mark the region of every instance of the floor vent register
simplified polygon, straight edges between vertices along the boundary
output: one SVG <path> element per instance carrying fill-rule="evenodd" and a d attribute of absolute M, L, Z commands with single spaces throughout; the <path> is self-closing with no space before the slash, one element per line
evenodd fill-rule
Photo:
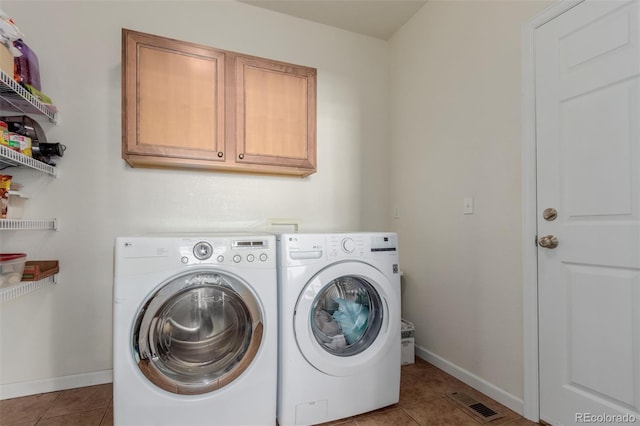
<path fill-rule="evenodd" d="M 489 422 L 504 417 L 504 415 L 497 412 L 486 405 L 476 400 L 467 394 L 460 392 L 454 392 L 449 395 L 452 400 L 463 407 L 469 412 L 486 422 Z"/>

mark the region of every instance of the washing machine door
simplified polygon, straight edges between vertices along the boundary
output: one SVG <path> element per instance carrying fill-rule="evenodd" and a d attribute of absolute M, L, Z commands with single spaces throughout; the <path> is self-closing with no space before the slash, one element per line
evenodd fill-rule
<path fill-rule="evenodd" d="M 175 277 L 166 282 L 144 303 L 137 316 L 134 324 L 132 344 L 134 358 L 141 372 L 155 385 L 169 392 L 177 394 L 196 395 L 211 392 L 230 384 L 246 370 L 258 352 L 263 336 L 263 314 L 257 298 L 247 283 L 232 274 L 200 270 Z"/>
<path fill-rule="evenodd" d="M 368 264 L 356 260 L 334 264 L 322 270 L 307 283 L 299 297 L 294 316 L 294 325 L 296 340 L 299 348 L 306 360 L 317 369 L 333 376 L 348 376 L 365 371 L 376 365 L 392 347 L 400 351 L 400 303 L 396 292 L 389 281 L 379 270 Z"/>

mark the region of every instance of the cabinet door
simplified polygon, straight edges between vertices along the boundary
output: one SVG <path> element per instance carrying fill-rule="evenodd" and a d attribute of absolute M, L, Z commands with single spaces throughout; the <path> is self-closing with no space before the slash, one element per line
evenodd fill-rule
<path fill-rule="evenodd" d="M 236 162 L 248 165 L 263 165 L 265 171 L 270 170 L 270 166 L 289 168 L 288 173 L 307 175 L 316 171 L 316 69 L 277 62 L 259 58 L 238 55 L 235 60 L 235 151 Z"/>
<path fill-rule="evenodd" d="M 212 161 L 221 162 L 225 160 L 224 139 L 225 130 L 224 115 L 225 92 L 224 88 L 225 52 L 203 46 L 123 29 L 123 157 L 131 166 L 170 166 L 207 167 Z"/>

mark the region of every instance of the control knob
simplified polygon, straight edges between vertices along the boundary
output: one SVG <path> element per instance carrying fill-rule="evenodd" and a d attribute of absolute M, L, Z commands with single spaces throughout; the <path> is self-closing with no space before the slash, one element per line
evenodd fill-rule
<path fill-rule="evenodd" d="M 203 241 L 196 244 L 193 249 L 193 253 L 196 258 L 200 260 L 205 260 L 211 257 L 213 253 L 213 247 L 207 242 Z"/>
<path fill-rule="evenodd" d="M 341 245 L 344 252 L 349 254 L 354 252 L 355 248 L 355 243 L 353 239 L 349 237 L 342 239 Z"/>

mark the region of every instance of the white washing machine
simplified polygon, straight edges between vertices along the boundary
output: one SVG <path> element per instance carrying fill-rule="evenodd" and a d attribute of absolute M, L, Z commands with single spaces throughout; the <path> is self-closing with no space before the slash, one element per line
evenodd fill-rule
<path fill-rule="evenodd" d="M 344 233 L 340 234 L 283 234 L 278 236 L 279 345 L 278 402 L 278 421 L 281 426 L 318 424 L 366 412 L 396 403 L 399 399 L 401 354 L 401 322 L 399 256 L 396 233 Z"/>
<path fill-rule="evenodd" d="M 215 235 L 122 237 L 116 238 L 113 325 L 114 425 L 168 425 L 175 426 L 198 425 L 274 425 L 276 420 L 277 354 L 277 300 L 276 243 L 274 235 Z"/>

